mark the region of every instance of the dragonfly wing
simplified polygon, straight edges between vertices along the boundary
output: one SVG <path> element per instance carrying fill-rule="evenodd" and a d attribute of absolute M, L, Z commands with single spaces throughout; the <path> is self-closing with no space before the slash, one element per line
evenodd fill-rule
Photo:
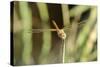
<path fill-rule="evenodd" d="M 28 32 L 30 33 L 38 33 L 45 32 L 54 31 L 58 31 L 55 29 L 32 29 L 32 30 Z"/>

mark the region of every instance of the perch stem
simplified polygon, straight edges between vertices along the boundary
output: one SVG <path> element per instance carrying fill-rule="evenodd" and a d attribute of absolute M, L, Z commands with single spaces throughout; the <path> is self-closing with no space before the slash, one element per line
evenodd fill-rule
<path fill-rule="evenodd" d="M 62 61 L 64 64 L 65 60 L 65 39 L 63 39 L 63 44 L 64 42 L 63 47 L 63 49 L 62 54 L 63 52 L 62 57 Z"/>

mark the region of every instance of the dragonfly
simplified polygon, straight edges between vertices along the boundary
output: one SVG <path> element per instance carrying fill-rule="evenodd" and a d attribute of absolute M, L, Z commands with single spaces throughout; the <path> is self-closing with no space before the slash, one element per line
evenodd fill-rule
<path fill-rule="evenodd" d="M 53 26 L 54 24 L 55 29 L 32 29 L 32 33 L 37 33 L 49 31 L 56 31 L 58 35 L 58 37 L 62 38 L 60 39 L 65 39 L 66 37 L 66 32 L 65 34 L 64 29 L 60 29 L 54 20 L 52 20 Z"/>
<path fill-rule="evenodd" d="M 61 29 L 60 29 L 54 20 L 52 20 L 53 26 L 54 24 L 55 29 L 32 29 L 32 33 L 37 33 L 49 31 L 56 31 L 58 35 L 58 37 L 62 38 L 60 39 L 65 39 L 66 37 L 65 29 L 66 31 L 66 29 L 70 29 L 70 27 L 68 28 L 69 27 L 65 27 Z M 83 22 L 85 22 L 84 20 Z"/>

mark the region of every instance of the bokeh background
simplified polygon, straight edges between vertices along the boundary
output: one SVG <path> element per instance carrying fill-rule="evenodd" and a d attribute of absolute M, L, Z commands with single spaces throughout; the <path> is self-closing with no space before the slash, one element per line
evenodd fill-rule
<path fill-rule="evenodd" d="M 97 8 L 96 6 L 88 5 L 79 5 L 65 4 L 47 3 L 42 3 L 19 1 L 15 1 L 11 2 L 11 64 L 14 65 L 19 65 L 44 64 L 55 64 L 62 63 L 62 57 L 63 53 L 64 45 L 65 42 L 65 58 L 64 56 L 65 63 L 81 62 L 96 61 L 97 59 Z M 60 29 L 64 29 L 65 32 L 67 36 L 65 40 L 66 41 L 64 41 L 60 38 L 58 36 L 56 31 L 51 31 L 35 32 L 32 30 L 37 29 L 55 29 L 54 24 L 53 26 L 52 20 L 54 20 Z"/>

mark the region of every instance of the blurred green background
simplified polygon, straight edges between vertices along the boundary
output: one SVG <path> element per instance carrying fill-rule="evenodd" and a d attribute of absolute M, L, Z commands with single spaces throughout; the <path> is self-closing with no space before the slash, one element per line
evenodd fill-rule
<path fill-rule="evenodd" d="M 97 8 L 96 6 L 82 5 L 74 5 L 68 4 L 70 5 L 65 4 L 47 3 L 38 3 L 32 2 L 18 1 L 15 1 L 11 2 L 11 30 L 13 41 L 12 39 L 13 43 L 11 46 L 13 45 L 12 49 L 13 53 L 11 54 L 13 54 L 11 60 L 12 58 L 12 65 L 20 65 L 39 64 L 54 64 L 63 63 L 62 61 L 64 60 L 64 64 L 65 63 L 82 62 L 92 61 L 96 61 L 97 59 Z M 61 30 L 63 28 L 67 36 L 65 40 L 63 40 L 60 38 L 58 36 L 56 31 L 52 31 L 34 32 L 33 29 L 55 29 L 54 25 L 53 25 L 52 21 L 53 19 Z M 63 55 L 64 53 L 64 59 L 63 58 L 62 60 Z"/>

